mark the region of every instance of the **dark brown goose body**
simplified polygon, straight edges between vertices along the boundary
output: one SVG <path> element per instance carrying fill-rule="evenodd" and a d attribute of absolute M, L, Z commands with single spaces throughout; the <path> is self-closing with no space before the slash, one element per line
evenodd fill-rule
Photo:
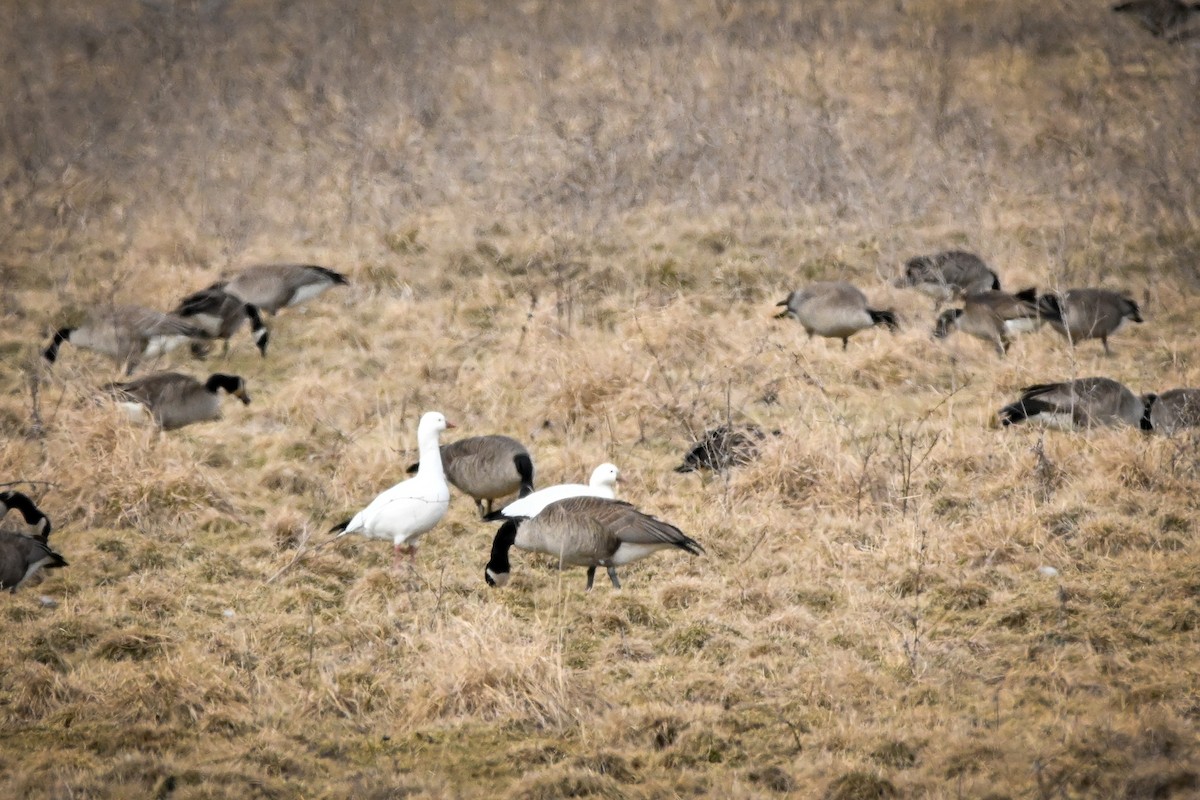
<path fill-rule="evenodd" d="M 501 527 L 494 540 L 491 557 L 485 571 L 485 578 L 489 585 L 502 585 L 507 582 L 510 569 L 508 553 L 513 545 L 528 551 L 544 553 L 558 559 L 560 566 L 583 566 L 588 568 L 587 589 L 592 589 L 596 567 L 605 567 L 614 587 L 621 588 L 615 568 L 642 559 L 662 549 L 677 548 L 698 556 L 704 552 L 702 546 L 673 525 L 641 512 L 626 502 L 594 497 L 574 497 L 552 503 L 534 517 L 509 519 Z"/>
<path fill-rule="evenodd" d="M 220 419 L 221 413 L 218 391 L 223 390 L 249 405 L 250 400 L 244 380 L 239 376 L 214 373 L 203 383 L 188 375 L 175 372 L 158 372 L 130 382 L 111 384 L 106 388 L 121 400 L 141 404 L 163 430 L 173 430 L 193 423 Z"/>
<path fill-rule="evenodd" d="M 502 435 L 484 435 L 460 440 L 441 446 L 440 451 L 446 478 L 453 486 L 474 499 L 481 517 L 491 513 L 494 501 L 513 494 L 523 497 L 534 491 L 534 466 L 528 450 L 518 440 Z M 408 473 L 415 473 L 420 463 L 409 466 Z"/>
<path fill-rule="evenodd" d="M 222 289 L 268 313 L 274 314 L 285 307 L 297 305 L 315 297 L 330 288 L 341 285 L 348 285 L 348 279 L 340 273 L 322 266 L 303 264 L 264 264 L 248 267 L 227 281 L 215 284 L 212 288 Z"/>
<path fill-rule="evenodd" d="M 59 329 L 43 353 L 44 358 L 52 364 L 56 361 L 61 343 L 65 342 L 109 356 L 125 369 L 126 374 L 131 374 L 142 360 L 159 356 L 190 340 L 207 338 L 207 334 L 202 328 L 179 316 L 160 312 L 141 306 L 117 306 L 96 311 L 77 327 Z"/>

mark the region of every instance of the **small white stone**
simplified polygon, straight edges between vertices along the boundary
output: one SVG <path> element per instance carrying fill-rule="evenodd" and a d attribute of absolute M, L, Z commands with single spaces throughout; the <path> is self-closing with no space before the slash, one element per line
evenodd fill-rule
<path fill-rule="evenodd" d="M 226 608 L 222 613 L 225 618 L 230 619 L 234 618 L 236 616 L 236 612 L 231 608 Z"/>
<path fill-rule="evenodd" d="M 56 608 L 60 604 L 53 598 L 46 595 L 42 595 L 38 598 L 40 605 L 44 608 Z"/>
<path fill-rule="evenodd" d="M 1049 566 L 1042 566 L 1038 568 L 1038 573 L 1043 576 L 1052 578 L 1058 576 L 1059 572 L 1056 568 Z"/>

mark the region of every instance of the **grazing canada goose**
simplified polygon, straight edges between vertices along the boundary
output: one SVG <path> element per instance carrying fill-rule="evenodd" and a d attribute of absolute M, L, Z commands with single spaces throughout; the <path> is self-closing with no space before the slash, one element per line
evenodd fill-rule
<path fill-rule="evenodd" d="M 228 353 L 230 339 L 248 319 L 251 325 L 251 333 L 261 354 L 265 357 L 270 337 L 257 306 L 246 302 L 222 289 L 211 287 L 186 296 L 173 313 L 190 321 L 204 330 L 211 338 L 224 340 L 223 355 Z M 194 342 L 191 349 L 194 355 L 201 356 L 207 353 L 207 343 Z"/>
<path fill-rule="evenodd" d="M 1185 3 L 1178 0 L 1131 0 L 1113 5 L 1112 12 L 1130 15 L 1146 30 L 1150 32 L 1153 36 L 1173 41 L 1191 37 L 1197 35 L 1197 28 L 1190 28 L 1188 24 L 1193 16 L 1200 15 L 1200 3 Z"/>
<path fill-rule="evenodd" d="M 485 569 L 485 581 L 492 586 L 503 586 L 508 580 L 510 571 L 509 550 L 514 544 L 524 550 L 548 554 L 559 559 L 559 566 L 587 566 L 587 590 L 592 589 L 596 567 L 605 567 L 614 587 L 620 589 L 616 568 L 651 555 L 654 551 L 675 547 L 697 556 L 705 552 L 699 544 L 674 526 L 639 511 L 626 502 L 595 497 L 574 497 L 552 503 L 534 517 L 509 519 L 501 526 L 494 539 L 490 559 Z"/>
<path fill-rule="evenodd" d="M 1127 425 L 1146 428 L 1149 424 L 1147 407 L 1143 400 L 1117 381 L 1100 377 L 1090 377 L 1065 382 L 1035 385 L 1024 388 L 1019 400 L 999 410 L 999 417 L 1005 427 L 1028 419 L 1038 421 L 1049 426 L 1064 429 Z"/>
<path fill-rule="evenodd" d="M 420 460 L 416 476 L 400 483 L 381 493 L 366 507 L 352 518 L 333 527 L 330 532 L 339 532 L 338 537 L 354 533 L 370 538 L 392 540 L 394 544 L 394 566 L 399 566 L 401 554 L 405 554 L 414 562 L 419 539 L 442 519 L 448 508 L 450 496 L 442 466 L 439 442 L 441 431 L 454 427 L 440 412 L 427 412 L 421 418 L 417 431 Z"/>
<path fill-rule="evenodd" d="M 68 566 L 68 562 L 59 554 L 51 550 L 45 541 L 16 533 L 0 531 L 0 590 L 7 589 L 13 593 L 41 569 L 52 569 Z"/>
<path fill-rule="evenodd" d="M 1012 335 L 1037 330 L 1042 321 L 1038 313 L 1036 289 L 1030 288 L 1014 294 L 991 290 L 964 296 L 964 308 L 949 309 L 940 314 L 933 332 L 935 338 L 946 338 L 956 329 L 994 344 L 1001 356 L 1005 355 L 1010 344 Z"/>
<path fill-rule="evenodd" d="M 217 373 L 213 374 L 203 383 L 188 375 L 176 372 L 157 372 L 129 382 L 108 384 L 105 388 L 124 403 L 131 416 L 139 417 L 148 413 L 163 430 L 173 430 L 193 423 L 220 419 L 221 413 L 218 392 L 222 389 L 248 405 L 250 400 L 244 379 L 239 376 Z"/>
<path fill-rule="evenodd" d="M 1044 294 L 1038 299 L 1039 312 L 1046 321 L 1072 344 L 1088 339 L 1099 338 L 1102 342 L 1106 355 L 1112 355 L 1106 339 L 1122 327 L 1127 318 L 1139 324 L 1143 322 L 1138 306 L 1132 299 L 1117 292 L 1095 288 L 1075 288 L 1060 294 Z"/>
<path fill-rule="evenodd" d="M 1200 427 L 1200 389 L 1190 388 L 1171 389 L 1160 394 L 1147 394 L 1142 398 L 1146 405 L 1149 429 L 1170 436 L 1186 428 Z M 1143 428 L 1148 429 L 1144 423 Z"/>
<path fill-rule="evenodd" d="M 520 497 L 526 497 L 534 489 L 534 468 L 532 460 L 526 448 L 514 439 L 501 435 L 488 435 L 467 438 L 440 447 L 441 460 L 447 480 L 456 488 L 473 498 L 481 517 L 491 513 L 494 500 L 519 492 Z M 420 466 L 419 462 L 408 467 L 408 474 L 416 473 Z M 483 500 L 487 500 L 487 508 L 485 513 Z"/>
<path fill-rule="evenodd" d="M 229 280 L 214 284 L 211 288 L 221 289 L 273 315 L 284 307 L 293 306 L 315 297 L 333 286 L 349 284 L 348 279 L 344 275 L 321 266 L 297 264 L 266 264 L 248 267 Z"/>
<path fill-rule="evenodd" d="M 49 519 L 33 502 L 28 496 L 20 492 L 12 491 L 0 492 L 0 518 L 4 517 L 10 509 L 19 511 L 27 524 L 34 527 L 34 537 L 43 542 L 47 541 L 52 527 Z"/>
<path fill-rule="evenodd" d="M 502 509 L 488 514 L 483 519 L 494 521 L 519 517 L 534 517 L 550 504 L 563 499 L 586 496 L 615 499 L 616 493 L 616 484 L 619 478 L 619 469 L 611 463 L 604 463 L 595 468 L 590 477 L 588 484 L 561 484 L 541 489 L 511 503 Z"/>
<path fill-rule="evenodd" d="M 58 329 L 42 355 L 50 364 L 56 361 L 60 345 L 65 342 L 112 357 L 130 375 L 142 359 L 158 357 L 188 340 L 207 338 L 206 332 L 182 317 L 139 306 L 118 306 L 97 311 L 77 327 Z"/>
<path fill-rule="evenodd" d="M 945 301 L 989 290 L 997 291 L 1001 289 L 999 278 L 980 257 L 968 252 L 955 250 L 913 257 L 906 262 L 904 275 L 896 280 L 895 285 L 900 288 L 914 288 L 935 300 L 935 311 Z"/>
<path fill-rule="evenodd" d="M 709 430 L 695 443 L 684 457 L 682 464 L 674 469 L 679 473 L 686 473 L 704 469 L 723 471 L 731 467 L 748 463 L 758 455 L 757 442 L 765 438 L 763 431 L 756 426 L 747 426 L 740 428 L 721 426 Z"/>
<path fill-rule="evenodd" d="M 827 338 L 841 338 L 844 350 L 847 346 L 849 337 L 862 330 L 881 324 L 893 331 L 897 330 L 897 322 L 893 311 L 869 309 L 865 294 L 847 282 L 816 282 L 801 290 L 795 291 L 777 305 L 787 307 L 776 318 L 791 316 L 800 322 L 810 338 L 815 334 Z"/>
<path fill-rule="evenodd" d="M 67 566 L 67 562 L 61 556 L 50 549 L 47 543 L 51 525 L 49 518 L 25 495 L 19 492 L 5 491 L 0 494 L 0 518 L 11 509 L 19 510 L 28 525 L 34 526 L 36 533 L 32 536 L 10 530 L 0 530 L 0 590 L 7 589 L 13 592 L 43 568 L 50 569 Z"/>

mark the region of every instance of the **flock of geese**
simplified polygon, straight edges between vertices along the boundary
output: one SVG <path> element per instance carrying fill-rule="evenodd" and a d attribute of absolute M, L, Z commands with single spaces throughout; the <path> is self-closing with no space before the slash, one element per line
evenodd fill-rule
<path fill-rule="evenodd" d="M 604 566 L 615 589 L 621 587 L 616 569 L 667 548 L 702 555 L 703 547 L 678 528 L 615 498 L 619 469 L 610 462 L 597 466 L 587 484 L 562 484 L 536 490 L 533 457 L 519 441 L 505 435 L 477 435 L 441 445 L 441 433 L 454 426 L 438 411 L 424 413 L 417 428 L 419 460 L 407 470 L 413 476 L 386 490 L 330 532 L 392 541 L 394 567 L 414 563 L 419 540 L 447 514 L 451 485 L 474 500 L 481 519 L 501 523 L 493 539 L 484 579 L 493 587 L 509 581 L 511 547 L 551 555 L 561 567 L 585 566 L 589 591 L 597 569 Z M 134 305 L 99 309 L 77 326 L 58 329 L 42 355 L 53 364 L 64 342 L 108 355 L 129 375 L 141 364 L 189 341 L 195 356 L 203 357 L 218 338 L 225 343 L 248 323 L 257 348 L 265 356 L 270 336 L 263 319 L 349 282 L 336 271 L 308 264 L 268 264 L 249 267 L 230 279 L 185 297 L 171 313 Z M 1014 336 L 1048 325 L 1073 344 L 1096 338 L 1110 355 L 1108 339 L 1127 322 L 1143 323 L 1137 303 L 1120 292 L 1088 287 L 1039 295 L 1032 287 L 1012 294 L 1002 291 L 999 276 L 976 254 L 955 250 L 910 258 L 895 285 L 921 291 L 933 298 L 935 313 L 948 301 L 961 300 L 961 305 L 938 313 L 932 336 L 943 339 L 956 330 L 989 342 L 1003 358 Z M 1004 426 L 1033 420 L 1064 429 L 1123 424 L 1168 434 L 1200 425 L 1200 389 L 1178 389 L 1139 396 L 1112 378 L 1092 377 L 1029 386 L 997 415 Z M 243 377 L 215 372 L 203 381 L 180 372 L 161 371 L 104 387 L 131 415 L 151 418 L 164 431 L 220 417 L 220 392 L 251 402 Z M 853 335 L 874 326 L 899 327 L 894 311 L 871 308 L 864 292 L 843 281 L 822 281 L 792 292 L 778 304 L 812 336 L 841 339 L 844 350 Z M 29 530 L 0 530 L 0 589 L 16 590 L 40 570 L 66 566 L 66 560 L 49 548 L 50 521 L 26 495 L 11 491 L 0 494 L 0 518 L 11 508 L 22 513 Z M 752 460 L 765 433 L 755 427 L 709 429 L 692 447 L 676 471 L 721 470 Z M 494 503 L 513 494 L 518 498 L 497 511 Z"/>

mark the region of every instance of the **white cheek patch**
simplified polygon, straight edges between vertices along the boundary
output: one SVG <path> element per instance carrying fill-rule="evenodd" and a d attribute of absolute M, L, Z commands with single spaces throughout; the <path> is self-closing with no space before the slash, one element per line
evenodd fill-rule
<path fill-rule="evenodd" d="M 488 568 L 487 574 L 491 579 L 494 585 L 498 587 L 504 587 L 508 582 L 510 577 L 510 573 L 496 573 L 489 569 Z"/>

